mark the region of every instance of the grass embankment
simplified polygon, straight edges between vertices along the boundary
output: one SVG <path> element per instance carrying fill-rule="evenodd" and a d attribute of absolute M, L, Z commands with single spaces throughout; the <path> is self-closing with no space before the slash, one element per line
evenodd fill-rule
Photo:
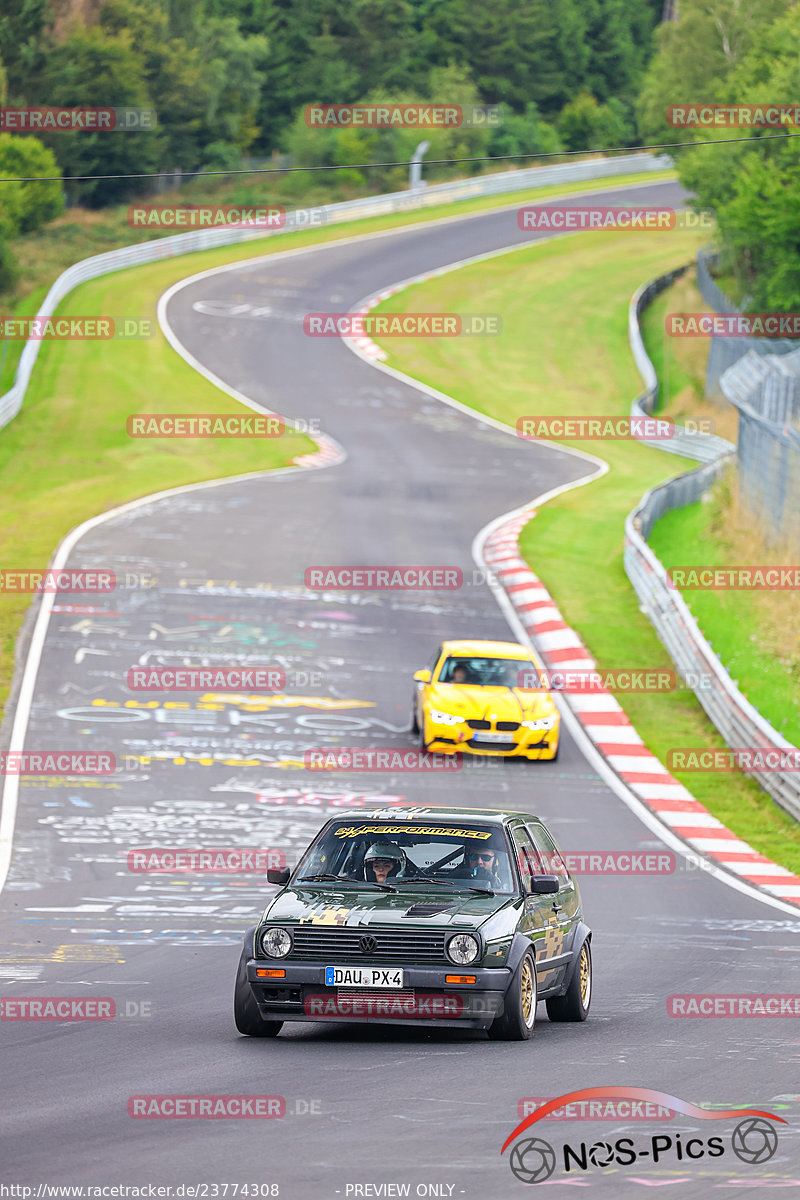
<path fill-rule="evenodd" d="M 512 426 L 525 414 L 623 415 L 642 387 L 627 342 L 627 310 L 632 292 L 644 281 L 694 257 L 700 241 L 688 233 L 670 235 L 593 233 L 564 238 L 466 267 L 392 296 L 376 312 L 491 311 L 503 315 L 502 336 L 445 340 L 392 338 L 384 344 L 389 364 Z M 549 501 L 523 531 L 520 549 L 601 667 L 659 668 L 667 664 L 667 653 L 643 613 L 623 568 L 623 531 L 625 518 L 647 489 L 693 464 L 634 442 L 563 443 L 592 451 L 608 461 L 611 471 L 599 480 Z M 765 795 L 754 781 L 742 775 L 683 772 L 676 775 L 711 812 L 754 847 L 792 870 L 800 871 L 800 828 Z M 724 746 L 692 693 L 684 689 L 668 694 L 619 694 L 617 698 L 651 750 L 662 760 L 670 748 Z"/>
<path fill-rule="evenodd" d="M 0 563 L 18 569 L 43 567 L 69 529 L 106 509 L 169 487 L 283 465 L 314 448 L 309 438 L 295 436 L 272 440 L 130 440 L 125 431 L 126 418 L 138 412 L 237 412 L 241 407 L 208 384 L 175 354 L 157 329 L 152 339 L 137 341 L 43 343 L 21 413 L 0 432 L 0 486 L 4 500 L 0 521 Z M 64 315 L 106 314 L 155 318 L 157 298 L 169 285 L 199 270 L 303 246 L 559 194 L 564 185 L 507 196 L 480 199 L 255 240 L 116 273 L 80 286 L 57 310 Z M 54 277 L 74 260 L 152 235 L 128 227 L 125 206 L 99 213 L 69 212 L 36 236 L 16 242 L 14 248 L 25 268 L 26 288 L 15 304 L 0 303 L 5 312 L 35 313 Z M 0 593 L 0 706 L 6 701 L 12 676 L 14 643 L 30 597 Z M 10 386 L 23 342 L 15 341 L 0 346 L 0 394 Z M 248 194 L 244 183 L 235 194 L 216 193 L 214 199 L 225 203 L 268 202 Z M 671 171 L 610 180 L 614 186 L 672 176 Z M 572 192 L 592 190 L 602 183 L 573 184 Z M 186 202 L 186 197 L 161 197 L 157 203 Z"/>

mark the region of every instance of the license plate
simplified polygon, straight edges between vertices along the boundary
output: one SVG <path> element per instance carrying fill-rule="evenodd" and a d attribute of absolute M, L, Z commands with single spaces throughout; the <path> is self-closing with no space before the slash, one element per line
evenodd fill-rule
<path fill-rule="evenodd" d="M 478 732 L 473 740 L 492 743 L 501 743 L 513 741 L 512 735 L 505 733 Z"/>
<path fill-rule="evenodd" d="M 396 989 L 404 987 L 404 972 L 402 968 L 344 967 L 326 966 L 325 971 L 325 985 L 330 986 L 359 987 Z"/>

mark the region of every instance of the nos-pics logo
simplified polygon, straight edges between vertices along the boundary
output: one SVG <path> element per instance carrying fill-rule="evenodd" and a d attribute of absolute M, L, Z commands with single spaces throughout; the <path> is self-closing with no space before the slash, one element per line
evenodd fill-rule
<path fill-rule="evenodd" d="M 746 1164 L 760 1165 L 773 1158 L 778 1146 L 777 1130 L 772 1122 L 786 1123 L 783 1117 L 757 1109 L 729 1109 L 712 1111 L 659 1091 L 646 1088 L 607 1086 L 580 1090 L 562 1095 L 541 1105 L 515 1128 L 502 1146 L 501 1155 L 517 1139 L 509 1157 L 509 1165 L 516 1178 L 526 1185 L 550 1180 L 560 1164 L 565 1175 L 574 1178 L 594 1169 L 625 1166 L 697 1161 L 706 1158 L 717 1158 L 730 1153 Z M 572 1144 L 565 1142 L 558 1151 L 551 1143 L 536 1135 L 522 1137 L 536 1122 L 567 1105 L 581 1101 L 613 1098 L 654 1103 L 697 1120 L 705 1121 L 738 1120 L 727 1145 L 725 1136 L 682 1138 L 680 1134 L 662 1133 L 639 1139 L 624 1137 Z"/>

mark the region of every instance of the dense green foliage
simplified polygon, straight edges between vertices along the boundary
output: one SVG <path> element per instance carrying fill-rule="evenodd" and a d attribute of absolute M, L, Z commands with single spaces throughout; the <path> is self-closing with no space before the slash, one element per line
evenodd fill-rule
<path fill-rule="evenodd" d="M 2 0 L 0 7 L 0 105 L 108 106 L 150 109 L 158 113 L 155 127 L 135 132 L 49 132 L 0 144 L 0 175 L 62 173 L 68 200 L 97 208 L 147 193 L 152 185 L 137 178 L 95 178 L 228 169 L 279 151 L 290 153 L 296 165 L 320 168 L 407 161 L 419 141 L 428 140 L 426 180 L 479 171 L 482 165 L 434 165 L 432 159 L 505 158 L 566 150 L 578 152 L 661 141 L 688 144 L 678 154 L 681 179 L 717 214 L 725 263 L 755 308 L 800 309 L 800 220 L 796 198 L 800 175 L 800 139 L 768 139 L 754 130 L 673 129 L 666 118 L 669 105 L 714 102 L 792 102 L 800 93 L 800 6 L 797 0 L 679 0 L 676 19 L 661 23 L 663 0 L 387 0 L 179 0 Z M 377 101 L 502 106 L 504 122 L 469 128 L 312 128 L 305 122 L 305 106 Z M 58 186 L 0 185 L 0 270 L 9 278 L 8 240 L 58 214 L 61 202 Z M 375 191 L 403 187 L 406 167 L 356 167 L 314 175 L 313 187 Z M 721 146 L 689 145 L 710 138 L 735 143 Z"/>
<path fill-rule="evenodd" d="M 287 150 L 309 165 L 404 158 L 425 134 L 419 131 L 308 131 L 301 114 L 305 105 L 384 99 L 503 105 L 509 123 L 492 129 L 434 131 L 429 158 L 594 148 L 631 132 L 634 106 L 661 7 L 660 0 L 468 0 L 354 0 L 346 6 L 330 0 L 118 0 L 78 5 L 66 0 L 4 0 L 0 12 L 0 40 L 7 78 L 9 105 L 149 107 L 158 113 L 158 127 L 136 133 L 76 132 L 41 133 L 62 169 L 70 198 L 94 206 L 114 203 L 144 188 L 137 180 L 72 181 L 78 176 L 203 170 L 238 166 L 241 157 Z M 384 187 L 391 172 L 372 172 L 365 182 Z"/>
<path fill-rule="evenodd" d="M 680 21 L 661 27 L 657 35 L 659 49 L 647 72 L 638 105 L 640 131 L 645 138 L 669 136 L 669 140 L 695 142 L 715 138 L 732 144 L 717 146 L 696 146 L 680 153 L 679 169 L 682 182 L 696 193 L 698 205 L 715 210 L 725 270 L 736 275 L 739 297 L 746 297 L 750 311 L 798 311 L 800 305 L 800 137 L 775 137 L 777 129 L 709 128 L 692 131 L 670 129 L 666 123 L 666 107 L 671 104 L 713 102 L 720 104 L 796 104 L 800 93 L 800 8 L 794 0 L 682 0 Z M 786 125 L 786 133 L 800 134 L 800 126 Z"/>

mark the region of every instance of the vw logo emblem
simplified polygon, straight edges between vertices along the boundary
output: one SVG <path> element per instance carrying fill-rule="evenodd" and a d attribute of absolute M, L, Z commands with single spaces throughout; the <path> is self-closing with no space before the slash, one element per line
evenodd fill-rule
<path fill-rule="evenodd" d="M 360 937 L 359 942 L 360 949 L 363 954 L 375 954 L 377 950 L 378 946 L 376 938 L 370 935 Z"/>
<path fill-rule="evenodd" d="M 752 1164 L 757 1164 L 765 1162 L 772 1158 L 777 1149 L 777 1134 L 774 1126 L 761 1118 L 751 1117 L 737 1125 L 732 1136 L 732 1148 L 735 1154 L 741 1161 Z"/>

